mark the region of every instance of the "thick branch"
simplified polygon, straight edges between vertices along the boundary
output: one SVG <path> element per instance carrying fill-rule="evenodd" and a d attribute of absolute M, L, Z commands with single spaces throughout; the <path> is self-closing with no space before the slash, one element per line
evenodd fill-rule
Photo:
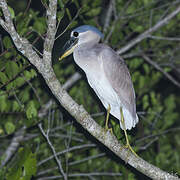
<path fill-rule="evenodd" d="M 141 34 L 136 38 L 131 41 L 123 47 L 117 51 L 118 54 L 122 54 L 129 50 L 130 49 L 138 43 L 149 36 L 152 33 L 164 25 L 168 23 L 168 21 L 169 21 L 174 17 L 180 12 L 180 6 L 178 6 L 176 10 L 175 10 L 163 19 L 161 20 L 152 27 L 144 32 L 144 33 Z"/>
<path fill-rule="evenodd" d="M 46 63 L 50 63 L 51 61 L 52 50 L 54 43 L 55 36 L 56 32 L 56 18 L 57 4 L 57 0 L 50 0 L 49 3 L 49 7 L 47 9 L 47 31 L 45 40 L 44 45 L 43 59 Z"/>

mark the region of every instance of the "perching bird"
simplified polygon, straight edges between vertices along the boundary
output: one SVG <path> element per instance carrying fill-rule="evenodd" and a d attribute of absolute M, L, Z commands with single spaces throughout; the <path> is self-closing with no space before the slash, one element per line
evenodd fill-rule
<path fill-rule="evenodd" d="M 70 39 L 64 46 L 65 50 L 64 54 L 60 58 L 60 60 L 69 55 L 73 52 L 74 59 L 76 63 L 85 73 L 87 77 L 89 83 L 101 101 L 104 106 L 107 110 L 106 125 L 107 130 L 107 122 L 109 117 L 109 113 L 111 114 L 119 120 L 121 129 L 123 129 L 125 133 L 127 145 L 134 154 L 127 137 L 126 129 L 131 130 L 138 122 L 138 117 L 136 113 L 136 109 L 135 96 L 134 90 L 129 71 L 124 61 L 113 49 L 106 45 L 99 42 L 103 35 L 98 29 L 92 26 L 88 25 L 84 25 L 74 29 L 71 33 Z"/>

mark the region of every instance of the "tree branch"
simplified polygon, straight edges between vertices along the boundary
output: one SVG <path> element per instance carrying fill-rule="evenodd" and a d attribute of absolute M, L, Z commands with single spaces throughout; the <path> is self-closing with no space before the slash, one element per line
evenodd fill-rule
<path fill-rule="evenodd" d="M 80 173 L 74 174 L 76 173 L 72 174 L 68 174 L 68 177 L 80 177 L 84 179 L 86 177 L 90 179 L 92 179 L 93 176 L 101 176 L 99 177 L 106 176 L 122 176 L 122 173 L 105 172 L 94 172 L 92 173 Z M 62 176 L 48 176 L 46 177 L 36 179 L 38 180 L 50 180 L 62 178 Z"/>
<path fill-rule="evenodd" d="M 19 144 L 22 140 L 24 138 L 25 130 L 25 126 L 22 127 L 22 128 L 17 131 L 14 135 L 14 136 L 11 141 L 11 142 L 8 147 L 4 153 L 5 159 L 1 161 L 1 165 L 0 168 L 4 167 L 8 161 L 9 161 L 16 151 L 19 146 Z"/>
<path fill-rule="evenodd" d="M 61 104 L 88 132 L 106 146 L 119 157 L 133 167 L 147 176 L 151 177 L 153 179 L 178 179 L 178 178 L 156 167 L 145 161 L 139 157 L 137 157 L 130 152 L 121 144 L 119 142 L 114 135 L 113 136 L 110 132 L 106 132 L 102 127 L 97 124 L 85 110 L 83 106 L 79 106 L 68 94 L 64 89 L 62 89 L 61 85 L 57 79 L 53 70 L 49 62 L 52 54 L 51 49 L 55 39 L 47 40 L 44 41 L 50 43 L 50 45 L 44 45 L 45 50 L 43 56 L 46 60 L 40 58 L 32 48 L 32 47 L 27 40 L 19 36 L 15 30 L 10 15 L 7 4 L 5 0 L 1 0 L 0 7 L 2 8 L 5 20 L 0 19 L 0 23 L 10 35 L 16 47 L 24 56 L 28 58 L 31 63 L 35 66 L 44 78 L 48 86 L 51 90 L 54 95 Z M 55 20 L 56 16 L 51 11 L 50 16 L 52 17 L 48 17 L 48 19 L 52 19 L 53 23 L 49 22 L 48 28 L 48 33 L 52 35 L 50 37 L 47 32 L 47 38 L 54 38 L 54 32 L 55 27 L 51 27 L 51 25 L 55 26 Z M 169 16 L 162 21 L 161 20 L 161 24 L 167 22 L 167 18 L 171 19 L 179 11 L 180 11 L 180 7 L 171 14 L 171 18 Z M 55 0 L 51 0 L 50 3 L 54 7 L 48 9 L 52 10 L 56 10 L 55 5 L 56 7 L 57 1 Z M 157 24 L 153 29 L 153 30 L 157 29 Z M 143 37 L 147 34 L 143 33 Z M 52 28 L 51 31 L 49 28 Z M 131 48 L 133 45 L 130 45 Z"/>
<path fill-rule="evenodd" d="M 113 0 L 110 0 L 106 14 L 105 21 L 103 29 L 104 34 L 106 32 L 108 27 L 109 27 L 111 16 L 112 18 L 113 6 Z"/>
<path fill-rule="evenodd" d="M 155 62 L 150 59 L 147 55 L 143 54 L 142 56 L 145 60 L 146 61 L 154 67 L 165 75 L 165 77 L 166 77 L 174 84 L 180 88 L 180 83 L 174 79 L 171 75 L 163 70 L 163 68 L 162 68 Z"/>
<path fill-rule="evenodd" d="M 124 53 L 130 49 L 138 43 L 149 36 L 152 33 L 164 25 L 168 23 L 168 21 L 169 21 L 174 17 L 180 12 L 180 6 L 178 6 L 176 10 L 175 10 L 163 19 L 161 20 L 152 27 L 147 30 L 143 33 L 141 34 L 136 38 L 131 41 L 123 47 L 117 51 L 118 54 L 122 54 Z"/>
<path fill-rule="evenodd" d="M 39 125 L 38 123 L 38 126 L 41 132 L 47 141 L 47 142 L 50 147 L 52 151 L 54 156 L 59 168 L 59 170 L 62 175 L 64 179 L 65 180 L 67 180 L 67 177 L 65 173 L 64 172 L 63 168 L 62 167 L 61 161 L 62 160 L 58 159 L 57 154 L 54 147 L 51 142 L 49 138 L 49 129 L 48 129 L 46 134 L 42 127 L 42 126 L 41 122 Z"/>
<path fill-rule="evenodd" d="M 56 31 L 56 18 L 57 4 L 57 0 L 50 0 L 49 3 L 49 7 L 48 7 L 46 12 L 47 18 L 47 30 L 46 37 L 44 42 L 43 59 L 46 63 L 51 63 L 52 50 L 54 43 Z"/>

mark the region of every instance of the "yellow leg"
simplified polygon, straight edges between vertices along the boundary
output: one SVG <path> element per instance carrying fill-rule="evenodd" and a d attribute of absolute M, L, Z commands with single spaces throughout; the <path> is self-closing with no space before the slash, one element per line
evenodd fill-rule
<path fill-rule="evenodd" d="M 111 130 L 109 131 L 112 133 L 113 133 L 112 130 L 112 128 L 108 128 L 108 124 L 110 112 L 111 108 L 109 104 L 108 106 L 106 118 L 105 127 L 105 131 Z"/>
<path fill-rule="evenodd" d="M 129 149 L 134 155 L 138 157 L 138 156 L 132 148 L 129 142 L 126 129 L 124 119 L 122 108 L 120 108 L 121 116 L 121 121 L 123 128 L 123 130 L 125 134 L 126 142 L 126 146 L 125 147 Z"/>

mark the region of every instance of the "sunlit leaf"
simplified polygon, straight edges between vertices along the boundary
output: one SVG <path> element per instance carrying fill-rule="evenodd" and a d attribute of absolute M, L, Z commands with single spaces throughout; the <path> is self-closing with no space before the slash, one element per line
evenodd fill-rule
<path fill-rule="evenodd" d="M 15 125 L 11 122 L 7 122 L 6 124 L 5 122 L 5 127 L 7 134 L 9 134 L 13 133 L 15 129 Z"/>

